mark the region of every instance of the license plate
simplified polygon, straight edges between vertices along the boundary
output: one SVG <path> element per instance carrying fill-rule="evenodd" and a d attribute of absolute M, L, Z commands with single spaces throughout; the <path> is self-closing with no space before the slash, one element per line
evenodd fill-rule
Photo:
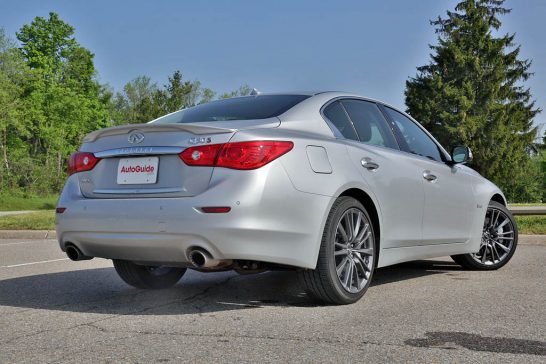
<path fill-rule="evenodd" d="M 119 160 L 117 174 L 117 184 L 153 184 L 157 182 L 158 165 L 159 157 L 143 157 L 141 158 L 125 158 Z"/>

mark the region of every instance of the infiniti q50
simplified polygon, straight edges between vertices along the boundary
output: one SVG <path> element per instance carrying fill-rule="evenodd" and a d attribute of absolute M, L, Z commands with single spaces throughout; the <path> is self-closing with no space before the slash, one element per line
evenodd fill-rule
<path fill-rule="evenodd" d="M 449 255 L 463 267 L 478 270 L 497 269 L 507 263 L 514 253 L 518 239 L 517 227 L 502 193 L 495 185 L 467 166 L 473 155 L 466 146 L 453 146 L 449 154 L 415 119 L 384 103 L 348 93 L 321 92 L 310 93 L 262 94 L 216 101 L 172 113 L 145 124 L 118 126 L 96 131 L 86 136 L 79 151 L 70 156 L 69 176 L 57 206 L 57 234 L 61 249 L 74 261 L 96 257 L 112 259 L 117 272 L 126 283 L 138 288 L 165 288 L 176 284 L 188 269 L 211 271 L 233 269 L 241 273 L 283 268 L 297 270 L 307 291 L 321 300 L 336 304 L 357 302 L 369 286 L 376 268 L 411 260 Z"/>

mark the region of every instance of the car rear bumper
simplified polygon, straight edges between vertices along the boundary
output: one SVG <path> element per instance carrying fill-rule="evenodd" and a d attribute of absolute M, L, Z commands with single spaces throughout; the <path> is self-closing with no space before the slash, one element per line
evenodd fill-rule
<path fill-rule="evenodd" d="M 272 164 L 254 171 L 239 171 L 224 169 L 215 170 L 208 189 L 203 193 L 194 197 L 168 198 L 86 199 L 81 196 L 75 176 L 69 178 L 57 206 L 66 208 L 65 212 L 57 215 L 57 234 L 62 251 L 66 250 L 67 244 L 74 244 L 87 256 L 176 265 L 189 265 L 188 250 L 195 248 L 206 249 L 215 259 L 252 260 L 308 268 L 315 268 L 323 228 L 331 197 L 301 192 L 294 189 L 280 162 Z M 230 206 L 232 211 L 226 213 L 204 213 L 199 209 L 206 206 Z"/>

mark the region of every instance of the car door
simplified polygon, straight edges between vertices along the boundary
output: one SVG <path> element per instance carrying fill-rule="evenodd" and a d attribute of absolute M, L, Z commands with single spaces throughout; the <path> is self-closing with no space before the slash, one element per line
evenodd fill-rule
<path fill-rule="evenodd" d="M 332 103 L 325 108 L 323 113 L 337 137 L 347 139 L 348 152 L 353 164 L 359 171 L 365 183 L 369 185 L 379 204 L 378 208 L 382 217 L 382 248 L 389 248 L 419 245 L 423 239 L 421 229 L 423 213 L 424 193 L 423 183 L 418 170 L 412 163 L 408 163 L 408 155 L 400 152 L 391 128 L 375 103 L 357 99 L 341 99 Z"/>
<path fill-rule="evenodd" d="M 447 158 L 438 145 L 421 126 L 403 114 L 389 107 L 382 108 L 395 124 L 398 139 L 402 149 L 412 154 L 412 163 L 418 167 L 424 186 L 425 199 L 423 217 L 423 244 L 464 243 L 470 238 L 471 230 L 471 213 L 475 208 L 475 201 L 472 186 L 471 176 L 466 173 L 463 169 L 456 165 L 450 165 L 446 163 Z"/>

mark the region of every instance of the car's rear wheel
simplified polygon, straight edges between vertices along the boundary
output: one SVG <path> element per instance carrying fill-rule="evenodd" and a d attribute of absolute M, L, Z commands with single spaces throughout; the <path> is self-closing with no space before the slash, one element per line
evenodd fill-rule
<path fill-rule="evenodd" d="M 130 261 L 120 260 L 112 260 L 117 273 L 124 282 L 134 287 L 144 289 L 162 289 L 170 287 L 177 283 L 187 270 L 183 268 L 157 266 L 148 266 L 136 264 Z"/>
<path fill-rule="evenodd" d="M 328 303 L 339 304 L 348 304 L 356 302 L 364 295 L 370 284 L 376 263 L 376 251 L 374 230 L 369 216 L 363 205 L 352 197 L 340 197 L 335 201 L 328 216 L 323 234 L 317 265 L 314 270 L 305 270 L 300 272 L 301 280 L 307 291 L 317 298 Z"/>
<path fill-rule="evenodd" d="M 515 252 L 518 240 L 518 232 L 516 223 L 510 211 L 503 205 L 492 200 L 488 207 L 486 214 L 483 228 L 480 248 L 477 253 L 451 256 L 453 260 L 465 268 L 476 270 L 495 270 L 505 265 L 512 257 Z"/>

